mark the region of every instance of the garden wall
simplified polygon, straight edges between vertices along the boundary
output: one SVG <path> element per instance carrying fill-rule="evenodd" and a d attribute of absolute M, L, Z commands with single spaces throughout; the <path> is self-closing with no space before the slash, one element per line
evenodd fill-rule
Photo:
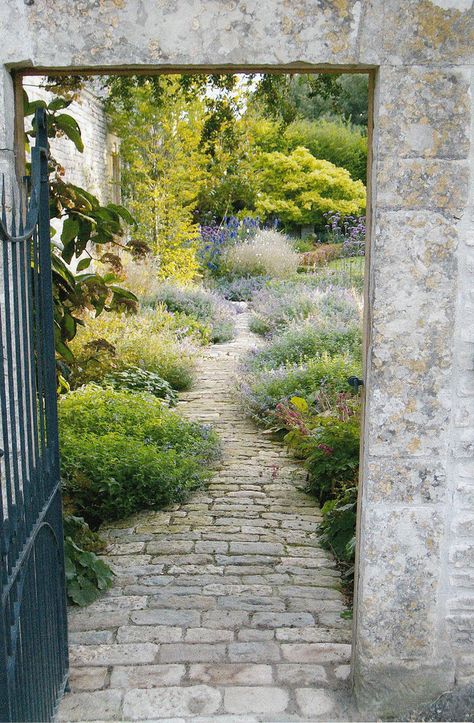
<path fill-rule="evenodd" d="M 221 66 L 230 69 L 249 67 L 373 69 L 375 78 L 371 216 L 372 249 L 369 257 L 368 350 L 366 376 L 366 425 L 363 448 L 361 516 L 359 530 L 359 566 L 354 642 L 354 684 L 360 705 L 378 713 L 396 713 L 474 678 L 474 551 L 472 514 L 474 506 L 474 322 L 473 145 L 469 138 L 472 110 L 474 28 L 471 0 L 306 0 L 296 3 L 285 0 L 194 0 L 83 0 L 79 2 L 36 0 L 29 4 L 8 0 L 0 8 L 2 74 L 0 88 L 0 170 L 12 168 L 14 153 L 14 98 L 9 68 L 156 68 Z"/>
<path fill-rule="evenodd" d="M 65 112 L 70 114 L 78 121 L 84 143 L 84 149 L 82 153 L 66 138 L 56 138 L 51 140 L 52 155 L 65 169 L 65 180 L 81 187 L 97 196 L 102 203 L 118 200 L 117 193 L 121 187 L 115 188 L 113 173 L 113 157 L 114 153 L 118 156 L 119 140 L 107 131 L 107 120 L 103 102 L 92 92 L 85 88 Z M 24 86 L 30 100 L 40 99 L 49 102 L 56 96 L 39 86 L 46 79 L 33 77 L 25 79 Z"/>

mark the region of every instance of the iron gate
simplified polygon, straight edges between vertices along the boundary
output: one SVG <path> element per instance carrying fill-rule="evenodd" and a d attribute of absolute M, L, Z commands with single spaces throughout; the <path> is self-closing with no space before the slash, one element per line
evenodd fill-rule
<path fill-rule="evenodd" d="M 32 150 L 31 175 L 27 191 L 12 192 L 11 209 L 8 213 L 4 178 L 2 190 L 0 230 L 1 254 L 0 362 L 1 474 L 0 516 L 1 596 L 0 643 L 0 721 L 47 721 L 52 719 L 65 686 L 68 664 L 63 540 L 59 469 L 50 238 L 49 219 L 47 135 L 45 111 L 39 108 L 36 113 L 36 144 Z"/>

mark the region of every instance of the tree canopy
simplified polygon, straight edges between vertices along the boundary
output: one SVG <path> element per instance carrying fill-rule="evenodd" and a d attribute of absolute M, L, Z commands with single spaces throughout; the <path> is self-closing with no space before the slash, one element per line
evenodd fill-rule
<path fill-rule="evenodd" d="M 260 170 L 258 176 L 259 191 L 257 196 L 256 207 L 257 213 L 263 217 L 275 217 L 288 224 L 293 225 L 324 224 L 324 213 L 334 212 L 343 215 L 361 215 L 365 209 L 365 187 L 361 181 L 353 181 L 348 171 L 324 160 L 317 159 L 305 147 L 298 147 L 288 155 L 280 152 L 264 153 L 260 159 Z"/>

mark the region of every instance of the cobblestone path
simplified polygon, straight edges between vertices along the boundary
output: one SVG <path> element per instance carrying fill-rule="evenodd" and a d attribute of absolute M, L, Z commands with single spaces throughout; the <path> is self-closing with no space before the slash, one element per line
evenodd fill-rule
<path fill-rule="evenodd" d="M 244 418 L 231 393 L 237 358 L 256 341 L 247 328 L 247 313 L 238 316 L 238 337 L 233 342 L 213 347 L 203 360 L 195 390 L 181 397 L 180 410 L 189 417 L 214 424 L 224 443 L 224 459 L 207 490 L 194 494 L 188 503 L 166 511 L 142 513 L 104 532 L 109 540 L 108 559 L 118 573 L 112 591 L 87 608 L 70 611 L 71 690 L 60 708 L 60 720 L 184 720 L 233 722 L 349 719 L 345 704 L 350 652 L 350 623 L 339 616 L 345 607 L 338 588 L 339 576 L 331 556 L 319 546 L 315 530 L 321 514 L 314 501 L 299 489 L 304 482 L 304 471 L 284 450 Z"/>

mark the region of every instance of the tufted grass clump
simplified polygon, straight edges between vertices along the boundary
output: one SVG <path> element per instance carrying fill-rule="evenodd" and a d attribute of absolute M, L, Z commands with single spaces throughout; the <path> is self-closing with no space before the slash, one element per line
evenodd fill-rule
<path fill-rule="evenodd" d="M 345 326 L 336 326 L 318 325 L 311 320 L 299 325 L 293 324 L 281 333 L 271 338 L 265 346 L 253 350 L 244 358 L 243 366 L 246 370 L 253 372 L 268 369 L 276 369 L 282 366 L 301 364 L 311 358 L 325 354 L 331 357 L 345 353 L 355 359 L 361 359 L 362 334 L 360 326 L 356 323 Z"/>
<path fill-rule="evenodd" d="M 246 242 L 238 244 L 229 248 L 226 255 L 226 262 L 230 274 L 245 276 L 269 276 L 273 278 L 288 278 L 298 270 L 299 256 L 288 237 L 275 229 L 262 229 Z"/>

